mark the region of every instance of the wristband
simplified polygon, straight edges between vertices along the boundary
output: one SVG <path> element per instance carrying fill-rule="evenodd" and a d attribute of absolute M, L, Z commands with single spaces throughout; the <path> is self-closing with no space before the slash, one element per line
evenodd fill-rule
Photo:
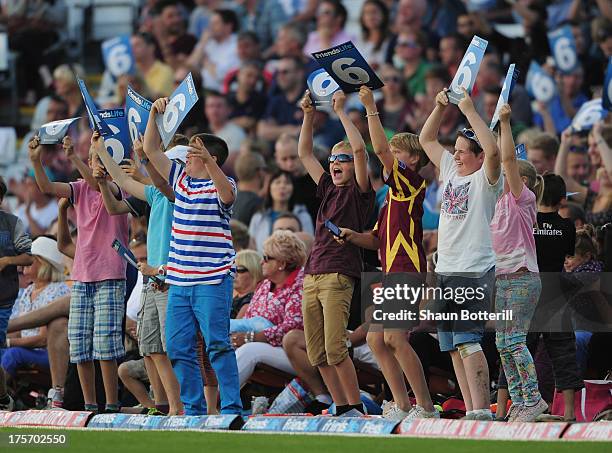
<path fill-rule="evenodd" d="M 7 349 L 8 348 L 12 347 L 10 345 L 10 338 L 7 337 L 5 341 Z"/>
<path fill-rule="evenodd" d="M 160 265 L 158 269 L 158 270 L 157 274 L 161 276 L 166 276 L 166 270 L 164 266 L 165 265 Z"/>
<path fill-rule="evenodd" d="M 377 110 L 376 112 L 370 113 L 368 113 L 365 115 L 366 117 L 377 116 L 379 115 L 379 113 Z"/>
<path fill-rule="evenodd" d="M 144 158 L 140 160 L 141 165 L 147 165 L 149 163 L 149 159 L 145 157 L 146 158 Z"/>

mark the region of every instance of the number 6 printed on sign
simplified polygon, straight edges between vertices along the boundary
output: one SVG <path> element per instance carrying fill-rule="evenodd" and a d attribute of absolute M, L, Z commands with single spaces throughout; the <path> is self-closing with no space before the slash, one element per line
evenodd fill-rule
<path fill-rule="evenodd" d="M 317 62 L 329 75 L 345 93 L 358 92 L 361 85 L 367 85 L 370 89 L 376 90 L 384 85 L 351 41 L 344 43 L 326 50 L 312 53 L 312 55 Z M 316 93 L 316 91 L 311 90 L 312 93 Z"/>
<path fill-rule="evenodd" d="M 140 135 L 144 135 L 152 103 L 135 91 L 128 85 L 127 90 L 125 111 L 127 112 L 127 119 L 130 137 L 133 143 Z"/>
<path fill-rule="evenodd" d="M 578 60 L 574 38 L 570 26 L 565 26 L 548 33 L 548 37 L 549 43 L 556 65 L 561 72 L 565 74 L 571 74 L 576 68 L 578 64 Z"/>
<path fill-rule="evenodd" d="M 155 119 L 160 136 L 165 147 L 167 147 L 178 128 L 186 116 L 198 100 L 198 96 L 193 81 L 192 75 L 190 72 L 180 85 L 176 89 L 171 96 L 165 110 L 164 115 L 158 115 Z"/>
<path fill-rule="evenodd" d="M 470 94 L 474 85 L 476 78 L 483 56 L 489 42 L 477 36 L 474 36 L 463 58 L 451 83 L 449 92 L 448 93 L 449 101 L 457 105 L 463 97 L 462 88 L 466 89 Z"/>
<path fill-rule="evenodd" d="M 130 37 L 127 35 L 121 35 L 121 36 L 104 41 L 101 46 L 104 60 L 107 69 L 113 77 L 115 79 L 125 74 L 132 74 L 134 67 L 134 61 L 130 41 Z"/>

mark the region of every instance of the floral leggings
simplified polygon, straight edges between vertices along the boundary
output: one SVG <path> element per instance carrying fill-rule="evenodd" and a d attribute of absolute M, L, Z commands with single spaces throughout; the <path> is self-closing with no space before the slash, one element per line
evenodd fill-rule
<path fill-rule="evenodd" d="M 503 310 L 511 310 L 513 320 L 498 320 L 496 327 L 496 345 L 500 355 L 502 364 L 508 383 L 508 389 L 513 404 L 523 404 L 530 406 L 537 404 L 541 397 L 538 386 L 536 370 L 533 359 L 526 345 L 526 339 L 529 325 L 537 304 L 541 290 L 541 282 L 538 273 L 524 273 L 496 279 L 496 297 L 495 304 L 496 312 L 499 313 Z"/>

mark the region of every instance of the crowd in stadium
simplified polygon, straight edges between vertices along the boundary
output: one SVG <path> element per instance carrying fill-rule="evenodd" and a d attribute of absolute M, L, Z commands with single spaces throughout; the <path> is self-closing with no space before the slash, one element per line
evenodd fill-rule
<path fill-rule="evenodd" d="M 527 421 L 548 419 L 575 420 L 574 399 L 586 379 L 603 379 L 611 371 L 610 334 L 573 323 L 562 331 L 534 332 L 528 328 L 547 284 L 539 273 L 560 273 L 572 284 L 590 284 L 612 268 L 612 115 L 594 122 L 588 130 L 576 132 L 571 125 L 582 104 L 602 96 L 605 73 L 612 56 L 612 3 L 606 0 L 499 0 L 493 9 L 474 8 L 470 0 L 376 0 L 143 0 L 129 41 L 136 71 L 115 78 L 108 69 L 97 75 L 57 53 L 67 6 L 64 1 L 0 1 L 10 49 L 17 53 L 19 102 L 35 106 L 30 131 L 20 136 L 14 162 L 0 162 L 0 410 L 16 410 L 34 406 L 105 413 L 127 412 L 160 415 L 242 414 L 254 396 L 276 396 L 290 380 L 304 392 L 302 411 L 318 414 L 333 407 L 334 415 L 361 416 L 381 404 L 382 416 L 394 419 L 439 418 L 442 401 L 456 399 L 465 419 Z M 487 288 L 482 305 L 445 302 L 443 311 L 513 310 L 515 322 L 485 328 L 485 321 L 423 323 L 411 329 L 388 329 L 362 310 L 365 271 L 382 271 L 382 286 L 394 284 L 396 275 L 431 273 L 441 288 Z M 116 163 L 99 131 L 92 131 L 77 78 L 96 82 L 92 93 L 99 108 L 124 108 L 127 85 L 153 102 L 145 133 L 134 141 L 130 159 Z M 307 88 L 307 76 L 320 67 L 310 54 L 351 41 L 385 85 L 377 91 L 363 85 L 354 93 L 335 92 L 329 103 L 316 103 Z M 155 123 L 170 106 L 168 98 L 190 72 L 200 97 L 166 147 Z M 472 90 L 453 103 L 448 89 L 474 34 L 489 41 Z M 579 64 L 569 72 L 558 70 L 546 34 L 564 24 L 570 27 Z M 548 102 L 533 100 L 525 78 L 532 60 L 554 79 L 557 94 Z M 43 144 L 38 131 L 44 123 L 81 116 L 59 144 Z M 508 103 L 496 108 L 509 64 L 515 64 L 519 75 Z M 129 247 L 139 266 L 130 266 L 111 245 L 115 239 Z M 551 415 L 555 393 L 565 402 L 562 414 Z M 32 389 L 49 391 L 37 402 L 29 396 Z M 514 148 L 524 144 L 527 158 L 518 158 Z M 504 31 L 509 24 L 519 25 L 519 35 Z M 499 126 L 488 128 L 497 113 Z"/>

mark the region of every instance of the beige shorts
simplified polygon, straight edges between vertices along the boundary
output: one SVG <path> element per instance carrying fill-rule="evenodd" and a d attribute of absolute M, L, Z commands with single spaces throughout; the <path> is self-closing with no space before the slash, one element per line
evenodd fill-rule
<path fill-rule="evenodd" d="M 306 275 L 304 279 L 302 307 L 307 353 L 312 366 L 329 365 L 335 365 L 341 363 L 348 355 L 347 339 L 347 328 L 355 280 L 353 278 L 339 273 L 331 274 Z"/>

